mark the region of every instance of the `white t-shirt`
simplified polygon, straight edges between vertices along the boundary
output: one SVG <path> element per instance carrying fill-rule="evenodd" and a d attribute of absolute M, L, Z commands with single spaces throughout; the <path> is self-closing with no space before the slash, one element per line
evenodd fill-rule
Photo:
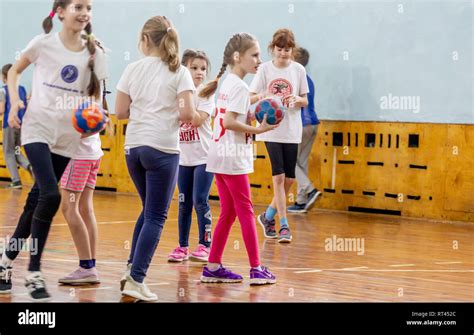
<path fill-rule="evenodd" d="M 148 146 L 166 153 L 173 154 L 179 154 L 179 124 L 178 102 L 177 95 L 185 91 L 194 91 L 195 87 L 191 75 L 186 67 L 180 66 L 177 72 L 171 72 L 166 64 L 158 57 L 146 57 L 127 66 L 117 86 L 118 90 L 130 96 L 131 100 L 129 121 L 126 131 L 125 148 L 133 148 L 141 146 Z"/>
<path fill-rule="evenodd" d="M 101 148 L 101 142 L 99 133 L 98 133 L 91 136 L 87 137 L 81 139 L 79 146 L 72 158 L 78 160 L 97 160 L 101 158 L 104 154 Z"/>
<path fill-rule="evenodd" d="M 180 165 L 187 166 L 194 166 L 206 164 L 209 147 L 212 135 L 211 122 L 211 118 L 214 114 L 215 110 L 214 95 L 213 95 L 206 99 L 198 96 L 203 86 L 199 86 L 194 93 L 194 102 L 196 110 L 204 112 L 210 116 L 207 119 L 200 127 L 196 128 L 189 122 L 187 123 L 180 122 L 180 148 L 181 152 L 180 157 Z"/>
<path fill-rule="evenodd" d="M 80 142 L 81 136 L 72 126 L 72 113 L 87 97 L 87 90 L 90 80 L 91 72 L 88 66 L 90 54 L 87 48 L 77 52 L 71 51 L 65 47 L 59 37 L 59 33 L 37 35 L 22 52 L 30 62 L 35 64 L 32 87 L 32 95 L 22 123 L 21 141 L 23 145 L 36 142 L 48 144 L 51 152 L 67 157 L 73 157 Z M 107 76 L 106 56 L 98 46 L 96 52 L 94 70 L 99 80 L 104 80 Z"/>
<path fill-rule="evenodd" d="M 234 175 L 248 174 L 253 172 L 253 150 L 251 136 L 241 132 L 237 132 L 223 128 L 223 119 L 226 112 L 233 112 L 238 113 L 237 120 L 243 123 L 249 124 L 248 119 L 248 113 L 250 105 L 250 99 L 248 85 L 235 74 L 229 73 L 224 80 L 220 89 L 217 100 L 216 116 L 214 120 L 214 124 L 213 135 L 208 153 L 207 166 L 206 171 L 216 173 Z"/>
<path fill-rule="evenodd" d="M 250 86 L 250 92 L 259 94 L 264 93 L 281 97 L 285 97 L 291 95 L 300 96 L 309 92 L 307 81 L 305 68 L 297 62 L 291 61 L 289 66 L 283 69 L 276 68 L 271 60 L 260 65 L 259 69 Z M 292 109 L 287 109 L 286 114 L 279 127 L 273 130 L 256 136 L 256 141 L 261 141 L 283 143 L 301 143 L 302 133 L 302 129 L 301 108 L 294 108 Z"/>

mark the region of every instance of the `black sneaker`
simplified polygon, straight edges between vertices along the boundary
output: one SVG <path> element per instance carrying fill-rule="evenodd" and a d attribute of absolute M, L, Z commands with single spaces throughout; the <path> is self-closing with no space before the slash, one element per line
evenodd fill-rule
<path fill-rule="evenodd" d="M 12 286 L 11 277 L 12 271 L 12 267 L 6 267 L 6 268 L 0 265 L 0 294 L 8 294 L 11 292 Z"/>
<path fill-rule="evenodd" d="M 28 290 L 32 300 L 37 302 L 48 301 L 52 298 L 46 290 L 45 281 L 40 272 L 35 272 L 28 275 L 25 279 L 25 286 Z"/>
<path fill-rule="evenodd" d="M 314 190 L 308 193 L 307 204 L 306 202 L 305 210 L 307 211 L 310 209 L 317 199 L 322 193 L 318 189 L 314 189 Z"/>
<path fill-rule="evenodd" d="M 20 189 L 22 188 L 22 184 L 21 181 L 11 182 L 8 186 L 5 187 L 8 189 Z"/>
<path fill-rule="evenodd" d="M 278 237 L 275 228 L 275 220 L 267 220 L 265 216 L 265 212 L 258 216 L 258 221 L 262 227 L 264 232 L 264 237 L 274 239 Z"/>
<path fill-rule="evenodd" d="M 307 212 L 306 208 L 305 210 L 306 204 L 300 204 L 296 202 L 295 203 L 295 204 L 291 206 L 288 207 L 287 210 L 290 213 L 305 213 Z"/>

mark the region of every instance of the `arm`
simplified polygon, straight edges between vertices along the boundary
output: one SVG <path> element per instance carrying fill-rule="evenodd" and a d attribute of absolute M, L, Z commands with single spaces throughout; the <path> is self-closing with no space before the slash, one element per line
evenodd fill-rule
<path fill-rule="evenodd" d="M 115 110 L 116 115 L 118 120 L 128 119 L 130 115 L 130 109 L 131 99 L 129 95 L 124 93 L 119 90 L 118 89 L 116 97 Z"/>
<path fill-rule="evenodd" d="M 31 64 L 26 56 L 22 55 L 18 61 L 11 68 L 8 73 L 8 80 L 7 84 L 10 95 L 10 102 L 11 106 L 8 121 L 9 126 L 13 128 L 21 128 L 21 123 L 18 114 L 19 109 L 25 107 L 23 103 L 20 99 L 18 93 L 19 81 L 21 73 Z"/>
<path fill-rule="evenodd" d="M 266 114 L 262 123 L 259 127 L 254 127 L 250 125 L 245 124 L 237 120 L 238 113 L 232 112 L 227 111 L 224 116 L 223 123 L 224 127 L 227 129 L 239 132 L 254 134 L 260 134 L 270 130 L 275 129 L 279 125 L 271 125 L 266 122 Z"/>
<path fill-rule="evenodd" d="M 3 92 L 0 91 L 0 115 L 3 115 L 5 112 L 5 97 L 3 93 Z"/>
<path fill-rule="evenodd" d="M 200 111 L 198 109 L 194 115 L 193 119 L 191 122 L 193 126 L 197 128 L 201 126 L 210 116 L 206 112 Z"/>
<path fill-rule="evenodd" d="M 178 96 L 178 101 L 179 117 L 182 122 L 192 122 L 194 118 L 195 118 L 197 113 L 195 109 L 193 98 L 193 94 L 192 91 L 182 91 Z"/>
<path fill-rule="evenodd" d="M 257 102 L 265 97 L 263 94 L 256 94 L 258 93 L 251 92 L 250 95 L 250 103 L 253 104 Z"/>

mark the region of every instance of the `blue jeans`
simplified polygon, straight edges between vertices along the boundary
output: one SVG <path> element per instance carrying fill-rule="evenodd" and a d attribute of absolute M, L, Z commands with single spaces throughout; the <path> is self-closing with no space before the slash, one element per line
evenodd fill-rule
<path fill-rule="evenodd" d="M 147 146 L 142 146 L 136 148 L 130 149 L 126 156 L 126 161 L 129 173 L 136 187 L 142 202 L 143 209 L 137 221 L 133 235 L 132 246 L 130 257 L 128 262 L 132 264 L 131 277 L 137 282 L 142 283 L 145 277 L 161 235 L 162 230 L 165 222 L 176 184 L 178 172 L 179 158 L 179 154 L 168 154 Z"/>
<path fill-rule="evenodd" d="M 210 247 L 210 234 L 212 219 L 208 198 L 213 179 L 213 174 L 206 171 L 206 164 L 195 166 L 179 166 L 178 186 L 179 190 L 179 212 L 178 216 L 179 232 L 179 243 L 181 247 L 189 247 L 188 241 L 192 219 L 192 214 L 193 204 L 196 211 L 198 221 L 199 233 L 199 244 L 205 245 L 206 247 Z"/>

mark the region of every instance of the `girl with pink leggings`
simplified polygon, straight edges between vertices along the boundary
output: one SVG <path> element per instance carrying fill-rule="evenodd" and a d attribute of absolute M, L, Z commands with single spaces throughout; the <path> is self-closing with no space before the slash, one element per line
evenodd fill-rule
<path fill-rule="evenodd" d="M 267 284 L 272 284 L 276 282 L 275 276 L 266 268 L 260 265 L 255 219 L 252 205 L 248 174 L 253 172 L 253 153 L 251 139 L 251 134 L 257 134 L 272 130 L 276 127 L 267 123 L 265 118 L 261 125 L 257 128 L 250 125 L 249 118 L 250 99 L 248 85 L 242 80 L 247 73 L 256 73 L 258 67 L 261 62 L 259 44 L 252 35 L 245 33 L 234 34 L 227 44 L 224 53 L 224 61 L 216 79 L 205 86 L 200 93 L 200 97 L 208 97 L 216 91 L 219 79 L 225 72 L 228 65 L 231 69 L 222 84 L 218 95 L 216 116 L 214 122 L 213 136 L 208 154 L 206 171 L 214 173 L 221 203 L 221 212 L 215 228 L 208 260 L 208 265 L 203 268 L 201 282 L 210 283 L 228 283 L 243 282 L 243 277 L 222 266 L 222 257 L 231 228 L 236 218 L 240 221 L 243 237 L 249 258 L 250 268 L 250 285 Z"/>

